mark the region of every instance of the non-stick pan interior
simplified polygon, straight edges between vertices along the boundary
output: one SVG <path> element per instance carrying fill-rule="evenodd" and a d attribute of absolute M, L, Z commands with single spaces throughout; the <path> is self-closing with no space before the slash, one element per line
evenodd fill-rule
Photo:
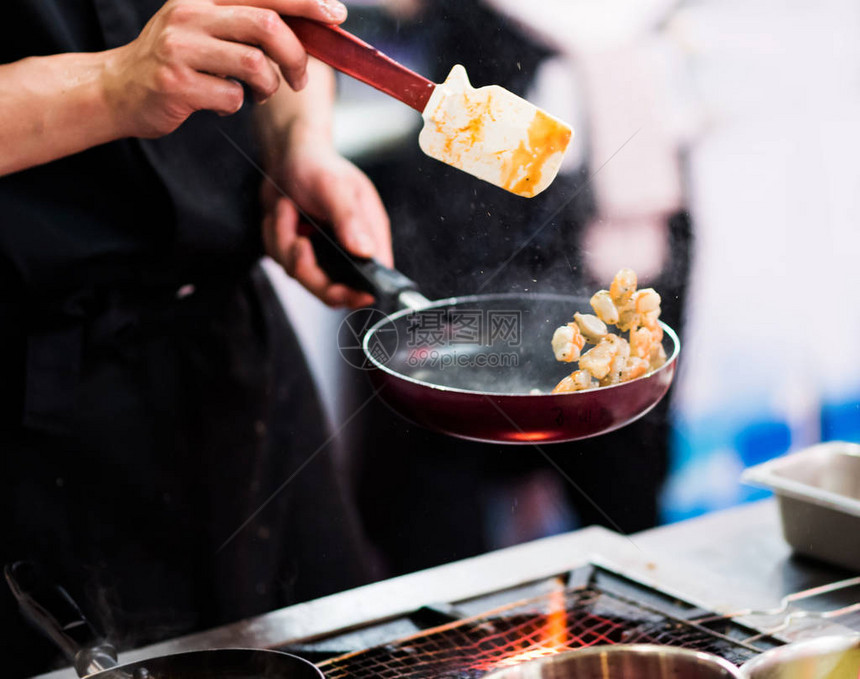
<path fill-rule="evenodd" d="M 574 312 L 592 313 L 587 298 L 548 294 L 499 294 L 457 298 L 441 301 L 421 311 L 402 311 L 375 326 L 366 339 L 366 349 L 381 368 L 402 377 L 435 386 L 494 394 L 528 394 L 537 389 L 546 394 L 575 367 L 555 361 L 551 347 L 551 339 L 555 328 L 572 320 Z M 666 351 L 671 356 L 675 348 L 672 338 L 667 336 Z"/>

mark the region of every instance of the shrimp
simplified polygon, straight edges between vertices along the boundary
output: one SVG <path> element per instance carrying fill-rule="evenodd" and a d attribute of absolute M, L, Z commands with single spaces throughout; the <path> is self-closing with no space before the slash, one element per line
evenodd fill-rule
<path fill-rule="evenodd" d="M 629 344 L 623 339 L 609 332 L 598 344 L 582 355 L 579 361 L 580 368 L 588 372 L 600 381 L 609 374 L 613 366 L 613 361 L 617 355 L 629 356 Z"/>
<path fill-rule="evenodd" d="M 583 370 L 577 370 L 561 380 L 552 391 L 552 393 L 562 393 L 580 391 L 586 390 L 594 387 L 595 385 L 590 374 Z"/>
<path fill-rule="evenodd" d="M 619 312 L 611 297 L 609 291 L 605 290 L 600 290 L 591 297 L 590 303 L 598 318 L 606 324 L 614 324 L 618 323 L 619 317 Z"/>
<path fill-rule="evenodd" d="M 638 291 L 631 296 L 637 313 L 643 315 L 655 312 L 659 314 L 661 302 L 661 296 L 652 288 L 647 288 Z"/>
<path fill-rule="evenodd" d="M 660 313 L 659 301 L 654 307 L 654 296 L 660 299 L 656 292 L 639 301 L 639 307 L 644 310 L 638 314 L 641 327 L 630 329 L 630 340 L 631 350 L 634 356 L 644 359 L 650 359 L 657 346 L 661 346 L 664 333 L 658 321 Z"/>
<path fill-rule="evenodd" d="M 615 345 L 615 354 L 610 363 L 610 369 L 608 373 L 604 378 L 600 380 L 600 386 L 607 386 L 621 382 L 623 373 L 631 354 L 631 348 L 628 342 L 623 338 L 609 333 L 607 336 L 608 341 Z"/>
<path fill-rule="evenodd" d="M 631 352 L 629 342 L 622 337 L 608 332 L 604 340 L 605 340 L 613 345 L 617 354 L 625 358 L 625 359 L 629 357 Z"/>
<path fill-rule="evenodd" d="M 636 357 L 644 359 L 650 356 L 651 349 L 654 342 L 654 338 L 650 329 L 646 327 L 642 327 L 630 332 L 630 346 L 632 355 Z"/>
<path fill-rule="evenodd" d="M 569 323 L 556 329 L 551 340 L 552 348 L 557 361 L 566 362 L 572 362 L 579 359 L 581 351 L 585 344 L 585 339 L 576 323 Z"/>
<path fill-rule="evenodd" d="M 635 356 L 631 356 L 621 373 L 621 381 L 627 381 L 644 375 L 650 370 L 650 365 L 648 360 Z"/>
<path fill-rule="evenodd" d="M 610 286 L 609 292 L 612 300 L 618 308 L 624 306 L 636 290 L 637 286 L 637 277 L 634 271 L 628 268 L 622 268 L 615 276 Z"/>
<path fill-rule="evenodd" d="M 658 323 L 656 319 L 651 320 L 646 317 L 643 321 L 643 326 L 649 329 L 652 335 L 653 341 L 658 343 L 662 342 L 664 335 L 663 327 Z"/>
<path fill-rule="evenodd" d="M 610 369 L 606 376 L 599 382 L 600 386 L 608 386 L 617 384 L 623 381 L 623 376 L 630 358 L 620 353 L 614 356 L 610 363 Z"/>
<path fill-rule="evenodd" d="M 645 325 L 649 327 L 658 326 L 657 320 L 660 314 L 661 299 L 659 294 L 651 288 L 635 291 L 623 306 L 619 308 L 619 318 L 617 325 L 620 330 L 633 332 L 640 326 Z"/>
<path fill-rule="evenodd" d="M 667 360 L 667 356 L 664 347 L 660 342 L 656 344 L 652 345 L 651 352 L 649 358 L 651 370 L 655 370 L 665 364 Z"/>
<path fill-rule="evenodd" d="M 589 301 L 595 314 L 574 313 L 574 322 L 556 329 L 552 339 L 553 350 L 557 360 L 567 362 L 579 361 L 579 369 L 562 380 L 552 392 L 559 393 L 612 385 L 643 376 L 665 364 L 668 358 L 662 343 L 664 332 L 659 320 L 661 312 L 661 296 L 652 288 L 637 289 L 638 281 L 635 271 L 625 268 L 618 271 L 608 290 L 598 290 Z M 612 324 L 621 332 L 629 333 L 629 340 L 608 330 Z M 595 345 L 583 352 L 586 342 Z"/>
<path fill-rule="evenodd" d="M 619 310 L 618 317 L 616 324 L 619 330 L 623 332 L 633 332 L 638 328 L 641 323 L 641 316 L 636 312 L 634 300 L 631 300 Z"/>
<path fill-rule="evenodd" d="M 596 316 L 589 314 L 582 314 L 577 311 L 574 315 L 574 319 L 580 331 L 587 341 L 593 344 L 597 344 L 601 339 L 607 335 L 608 331 L 606 324 Z"/>

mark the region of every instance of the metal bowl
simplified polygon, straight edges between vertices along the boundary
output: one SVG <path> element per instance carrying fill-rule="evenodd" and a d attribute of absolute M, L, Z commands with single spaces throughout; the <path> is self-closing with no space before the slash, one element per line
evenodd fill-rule
<path fill-rule="evenodd" d="M 738 668 L 731 663 L 715 655 L 674 647 L 642 644 L 632 645 L 600 645 L 579 649 L 501 669 L 486 675 L 485 679 L 738 679 L 742 676 Z"/>

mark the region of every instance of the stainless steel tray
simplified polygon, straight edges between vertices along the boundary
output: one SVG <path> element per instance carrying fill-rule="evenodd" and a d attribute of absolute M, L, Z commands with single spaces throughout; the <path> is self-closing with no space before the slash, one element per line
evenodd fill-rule
<path fill-rule="evenodd" d="M 796 552 L 807 555 L 860 572 L 860 445 L 846 442 L 828 442 L 786 455 L 747 469 L 742 476 L 743 482 L 771 489 L 776 495 L 780 509 L 784 537 Z"/>

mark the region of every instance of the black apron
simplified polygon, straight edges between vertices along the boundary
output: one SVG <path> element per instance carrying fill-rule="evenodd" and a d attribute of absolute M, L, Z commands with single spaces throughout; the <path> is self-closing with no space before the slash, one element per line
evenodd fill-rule
<path fill-rule="evenodd" d="M 333 465 L 333 450 L 314 386 L 281 306 L 257 262 L 260 257 L 258 175 L 221 133 L 227 134 L 251 155 L 254 151 L 246 111 L 230 119 L 198 113 L 175 134 L 153 141 L 124 140 L 0 179 L 0 560 L 31 558 L 44 563 L 81 600 L 95 622 L 125 649 L 235 620 L 360 584 L 366 580 L 356 521 Z M 104 49 L 132 40 L 159 2 L 107 0 L 12 0 L 0 29 L 0 63 L 35 54 Z M 29 676 L 59 663 L 54 651 L 23 623 L 5 586 L 0 593 L 0 645 L 6 677 Z"/>

